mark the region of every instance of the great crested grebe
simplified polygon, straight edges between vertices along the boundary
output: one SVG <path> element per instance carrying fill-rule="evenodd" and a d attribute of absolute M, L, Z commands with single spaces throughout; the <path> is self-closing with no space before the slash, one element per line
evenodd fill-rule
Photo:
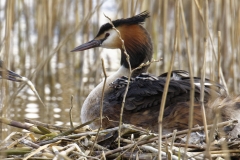
<path fill-rule="evenodd" d="M 145 73 L 149 65 L 135 71 L 132 75 L 129 88 L 126 99 L 123 116 L 123 123 L 133 124 L 153 131 L 154 132 L 158 132 L 158 118 L 160 105 L 164 86 L 166 78 L 166 73 L 156 77 Z M 103 116 L 108 117 L 103 120 L 103 127 L 106 128 L 118 126 L 121 106 L 127 82 L 127 77 L 129 74 L 129 67 L 122 47 L 122 43 L 119 38 L 117 32 L 113 29 L 111 23 L 107 23 L 102 25 L 98 33 L 94 39 L 73 49 L 72 52 L 81 51 L 96 47 L 108 48 L 121 50 L 121 66 L 117 72 L 107 78 L 103 104 Z M 167 133 L 171 132 L 175 129 L 180 130 L 188 128 L 189 103 L 190 91 L 190 79 L 186 71 L 177 70 L 172 72 L 165 108 L 163 120 L 163 133 Z M 119 30 L 125 45 L 126 50 L 130 57 L 130 64 L 133 69 L 146 62 L 152 60 L 152 44 L 150 36 L 146 29 L 141 25 L 150 14 L 146 11 L 130 18 L 116 20 L 112 21 L 117 30 Z M 94 89 L 93 89 L 86 99 L 81 110 L 81 119 L 82 123 L 92 120 L 100 116 L 100 107 L 103 82 L 102 82 Z M 220 101 L 224 98 L 218 91 L 221 86 L 216 83 L 206 80 L 216 88 L 205 87 L 205 97 L 204 101 L 206 109 L 208 123 L 212 123 L 215 112 L 214 106 L 214 102 L 210 102 L 213 93 L 219 97 L 215 102 Z M 201 125 L 203 124 L 199 99 L 200 91 L 199 87 L 196 85 L 195 89 L 194 120 L 193 125 Z M 224 120 L 231 119 L 240 119 L 239 114 L 231 113 L 231 110 L 240 108 L 240 103 L 236 102 L 230 106 L 222 108 L 221 113 Z M 99 121 L 96 121 L 90 124 L 90 128 L 95 129 L 99 127 Z M 195 83 L 199 83 L 199 78 L 194 78 Z M 233 134 L 236 135 L 238 131 L 238 127 Z M 239 97 L 235 99 L 239 101 Z"/>

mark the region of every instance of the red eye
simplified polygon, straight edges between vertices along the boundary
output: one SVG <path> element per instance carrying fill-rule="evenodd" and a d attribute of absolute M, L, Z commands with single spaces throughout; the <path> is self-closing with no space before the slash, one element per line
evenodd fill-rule
<path fill-rule="evenodd" d="M 105 34 L 105 38 L 106 38 L 111 34 L 107 33 Z"/>

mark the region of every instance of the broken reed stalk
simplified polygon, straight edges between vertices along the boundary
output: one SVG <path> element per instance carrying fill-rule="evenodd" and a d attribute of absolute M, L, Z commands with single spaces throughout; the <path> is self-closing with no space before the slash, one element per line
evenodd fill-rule
<path fill-rule="evenodd" d="M 189 117 L 189 121 L 188 126 L 189 132 L 188 132 L 185 146 L 184 151 L 184 155 L 186 155 L 189 141 L 191 131 L 193 124 L 194 102 L 195 87 L 193 75 L 193 71 L 191 62 L 192 58 L 190 53 L 189 44 L 189 38 L 187 30 L 186 22 L 184 14 L 182 0 L 180 0 L 181 17 L 184 30 L 185 39 L 186 45 L 186 49 L 188 57 L 188 62 L 190 78 L 190 83 L 191 87 L 190 92 L 190 100 Z M 185 156 L 184 158 L 186 158 Z"/>
<path fill-rule="evenodd" d="M 26 124 L 16 121 L 6 118 L 2 117 L 0 117 L 0 123 L 3 123 L 7 125 L 19 128 L 24 129 L 37 134 L 43 134 L 37 127 Z"/>
<path fill-rule="evenodd" d="M 158 62 L 163 59 L 161 58 L 158 60 L 151 60 L 150 62 L 148 61 L 145 63 L 143 63 L 137 67 L 132 70 L 132 74 L 135 70 L 141 69 L 141 68 L 149 65 L 155 62 Z"/>
<path fill-rule="evenodd" d="M 159 132 L 158 141 L 158 158 L 161 159 L 161 154 L 162 136 L 162 130 L 163 116 L 165 105 L 167 94 L 169 86 L 171 75 L 172 70 L 174 62 L 178 44 L 177 40 L 177 36 L 179 36 L 179 4 L 179 0 L 175 2 L 176 12 L 176 20 L 175 18 L 176 26 L 175 31 L 174 46 L 174 50 L 171 59 L 170 63 L 170 67 L 169 67 L 167 76 L 162 97 L 161 102 L 159 113 L 158 122 L 159 124 L 158 129 L 159 127 L 158 134 Z"/>
<path fill-rule="evenodd" d="M 33 152 L 32 152 L 29 154 L 24 158 L 23 159 L 23 160 L 27 160 L 33 156 L 37 153 L 38 153 L 47 148 L 50 144 L 46 144 L 46 145 L 40 147 Z"/>
<path fill-rule="evenodd" d="M 117 33 L 120 40 L 122 44 L 122 48 L 124 52 L 125 56 L 126 54 L 126 58 L 129 68 L 129 72 L 127 85 L 125 90 L 122 103 L 121 108 L 120 118 L 119 123 L 118 141 L 118 147 L 120 147 L 121 130 L 122 119 L 123 113 L 126 97 L 128 90 L 130 82 L 130 79 L 132 74 L 132 70 L 130 62 L 130 58 L 126 50 L 124 43 L 124 41 L 121 36 L 121 33 L 117 30 L 112 22 L 112 21 L 109 17 L 104 14 L 104 15 L 109 21 L 112 26 L 112 27 Z"/>
<path fill-rule="evenodd" d="M 100 111 L 100 127 L 99 127 L 97 132 L 96 137 L 93 144 L 89 154 L 90 155 L 92 154 L 93 150 L 98 138 L 100 130 L 102 129 L 102 118 L 103 120 L 102 116 L 103 118 L 102 112 L 103 114 L 103 109 L 104 93 L 106 84 L 107 76 L 105 68 L 104 60 L 101 58 L 102 65 L 102 69 L 104 74 L 104 80 L 101 96 Z"/>
<path fill-rule="evenodd" d="M 171 143 L 170 148 L 171 152 L 174 144 L 174 142 L 176 138 L 176 134 L 177 130 L 175 129 L 173 132 L 172 140 Z M 167 139 L 166 138 L 166 140 L 167 140 Z"/>

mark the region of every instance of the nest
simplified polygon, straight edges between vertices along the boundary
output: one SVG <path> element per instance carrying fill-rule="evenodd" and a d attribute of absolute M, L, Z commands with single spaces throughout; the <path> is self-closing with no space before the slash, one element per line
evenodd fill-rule
<path fill-rule="evenodd" d="M 141 160 L 148 159 L 158 159 L 160 154 L 162 159 L 196 159 L 213 158 L 215 159 L 236 158 L 240 156 L 239 144 L 240 144 L 239 138 L 233 138 L 220 131 L 225 127 L 233 129 L 237 122 L 236 120 L 232 120 L 212 125 L 207 126 L 209 138 L 208 143 L 206 141 L 206 137 L 203 131 L 204 127 L 202 126 L 197 126 L 191 130 L 178 131 L 165 135 L 161 135 L 161 146 L 159 144 L 159 135 L 133 125 L 123 124 L 119 133 L 119 127 L 102 130 L 92 130 L 86 125 L 92 122 L 69 128 L 42 123 L 42 122 L 25 119 L 25 123 L 17 122 L 9 119 L 1 118 L 1 122 L 12 126 L 28 130 L 30 132 L 12 132 L 7 138 L 1 142 L 0 153 L 1 151 L 1 158 L 9 159 L 39 159 L 43 160 L 58 159 L 126 159 L 137 159 Z M 159 147 L 161 147 L 161 153 L 159 151 Z M 214 126 L 217 130 L 213 129 Z"/>

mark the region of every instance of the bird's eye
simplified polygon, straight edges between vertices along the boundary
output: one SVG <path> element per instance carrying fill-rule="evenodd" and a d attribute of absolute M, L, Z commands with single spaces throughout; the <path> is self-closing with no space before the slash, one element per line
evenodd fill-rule
<path fill-rule="evenodd" d="M 105 38 L 106 38 L 111 34 L 107 33 L 105 34 Z"/>

